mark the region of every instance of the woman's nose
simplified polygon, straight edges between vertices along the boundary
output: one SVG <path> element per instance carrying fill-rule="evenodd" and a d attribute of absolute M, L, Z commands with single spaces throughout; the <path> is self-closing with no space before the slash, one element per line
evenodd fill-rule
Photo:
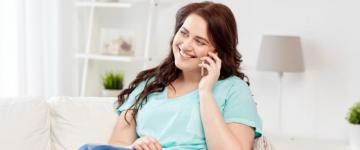
<path fill-rule="evenodd" d="M 183 43 L 180 45 L 181 49 L 184 50 L 192 50 L 192 44 L 191 46 L 192 42 L 192 41 L 189 37 L 188 39 L 184 39 Z"/>

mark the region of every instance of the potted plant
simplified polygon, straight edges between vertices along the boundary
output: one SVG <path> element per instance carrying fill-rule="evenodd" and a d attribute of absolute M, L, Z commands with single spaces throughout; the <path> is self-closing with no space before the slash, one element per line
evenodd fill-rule
<path fill-rule="evenodd" d="M 350 124 L 350 132 L 349 134 L 350 146 L 352 150 L 360 150 L 360 102 L 356 102 L 350 109 L 347 118 L 346 118 Z"/>
<path fill-rule="evenodd" d="M 108 72 L 102 77 L 102 81 L 104 89 L 103 88 L 102 95 L 104 96 L 115 97 L 119 95 L 123 87 L 124 74 L 122 73 L 118 73 Z"/>

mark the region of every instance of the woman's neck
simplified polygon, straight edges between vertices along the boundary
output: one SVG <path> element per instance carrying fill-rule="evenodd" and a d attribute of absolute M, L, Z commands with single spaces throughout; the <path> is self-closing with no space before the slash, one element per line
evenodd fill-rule
<path fill-rule="evenodd" d="M 199 72 L 192 71 L 188 71 L 188 72 L 183 71 L 179 78 L 179 80 L 185 83 L 190 84 L 198 84 L 200 81 L 202 77 L 201 76 Z"/>

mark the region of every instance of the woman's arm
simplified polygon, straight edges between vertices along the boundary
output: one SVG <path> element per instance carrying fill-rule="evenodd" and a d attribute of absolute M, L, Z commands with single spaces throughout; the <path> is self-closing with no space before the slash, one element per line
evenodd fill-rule
<path fill-rule="evenodd" d="M 231 149 L 238 150 L 251 150 L 253 146 L 254 136 L 254 129 L 246 125 L 235 123 L 225 123 L 215 99 L 211 93 L 204 92 L 200 92 L 200 111 L 206 138 L 208 147 L 211 150 L 222 149 L 233 150 Z"/>
<path fill-rule="evenodd" d="M 122 112 L 118 119 L 118 120 L 115 126 L 111 137 L 108 143 L 111 145 L 121 147 L 125 147 L 138 150 L 161 150 L 162 148 L 161 144 L 154 138 L 149 136 L 146 136 L 141 138 L 137 138 L 136 131 L 136 125 L 134 120 L 132 116 L 133 111 L 129 110 L 126 114 L 126 118 L 129 122 L 131 124 L 128 124 L 125 120 L 125 112 Z"/>
<path fill-rule="evenodd" d="M 220 75 L 221 61 L 217 54 L 212 52 L 207 53 L 210 56 L 202 57 L 201 60 L 208 62 L 206 63 L 199 64 L 200 67 L 204 67 L 208 72 L 208 74 L 202 78 L 199 84 L 200 102 L 200 111 L 203 125 L 207 142 L 208 148 L 211 150 L 223 149 L 230 150 L 251 150 L 253 145 L 254 137 L 254 130 L 250 127 L 245 125 L 233 123 L 226 124 L 214 97 L 212 93 L 213 88 Z"/>
<path fill-rule="evenodd" d="M 121 113 L 116 124 L 114 128 L 110 139 L 108 143 L 111 145 L 125 147 L 131 146 L 131 144 L 135 141 L 137 137 L 136 132 L 136 127 L 135 122 L 132 116 L 133 111 L 129 110 L 127 114 L 126 112 L 126 118 L 129 122 L 131 124 L 128 124 L 125 120 L 125 111 Z"/>

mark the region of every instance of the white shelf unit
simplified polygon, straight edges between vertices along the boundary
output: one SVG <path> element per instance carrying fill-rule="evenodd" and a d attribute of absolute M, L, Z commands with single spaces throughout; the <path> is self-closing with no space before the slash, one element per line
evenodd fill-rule
<path fill-rule="evenodd" d="M 91 60 L 99 60 L 110 61 L 125 62 L 142 61 L 147 61 L 143 58 L 145 57 L 128 56 L 116 56 L 112 55 L 96 54 L 83 54 L 79 53 L 75 55 L 77 56 L 75 57 L 79 58 Z"/>
<path fill-rule="evenodd" d="M 78 52 L 75 57 L 79 59 L 83 62 L 82 69 L 81 83 L 80 92 L 80 96 L 87 96 L 86 93 L 87 87 L 93 85 L 88 85 L 89 69 L 89 63 L 98 61 L 115 62 L 141 62 L 143 65 L 143 69 L 146 69 L 148 62 L 152 60 L 149 56 L 149 50 L 151 33 L 152 25 L 154 10 L 157 5 L 156 0 L 144 0 L 140 2 L 145 2 L 149 4 L 149 8 L 147 14 L 146 12 L 147 17 L 146 24 L 146 32 L 143 52 L 144 52 L 142 56 L 127 56 L 109 55 L 105 55 L 100 53 L 96 53 L 92 52 L 94 48 L 92 46 L 92 42 L 94 34 L 94 24 L 95 10 L 98 9 L 125 9 L 123 8 L 129 9 L 133 6 L 133 2 L 98 2 L 94 0 L 86 1 L 75 1 L 74 5 L 76 9 L 88 9 L 87 28 L 86 35 L 84 38 L 84 48 L 83 52 Z"/>
<path fill-rule="evenodd" d="M 101 7 L 118 8 L 129 8 L 133 5 L 131 3 L 117 2 L 98 2 L 88 1 L 90 2 L 84 1 L 82 2 L 80 1 L 76 2 L 75 1 L 75 6 L 78 7 Z"/>

